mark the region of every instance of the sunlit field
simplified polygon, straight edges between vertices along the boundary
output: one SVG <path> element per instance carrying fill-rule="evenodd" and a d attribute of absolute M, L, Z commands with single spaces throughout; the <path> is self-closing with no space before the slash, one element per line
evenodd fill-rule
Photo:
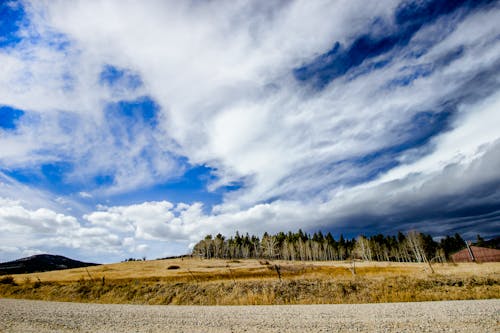
<path fill-rule="evenodd" d="M 317 262 L 249 260 L 227 260 L 185 258 L 179 259 L 129 262 L 50 272 L 13 275 L 13 283 L 0 283 L 0 297 L 7 297 L 67 301 L 107 303 L 160 304 L 204 304 L 208 305 L 269 304 L 359 303 L 494 298 L 500 297 L 500 263 L 488 263 L 434 264 L 432 274 L 427 264 L 383 262 Z"/>

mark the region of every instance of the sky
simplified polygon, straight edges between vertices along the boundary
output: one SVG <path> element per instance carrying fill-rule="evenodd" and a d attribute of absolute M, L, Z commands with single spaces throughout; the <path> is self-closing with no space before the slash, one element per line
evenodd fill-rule
<path fill-rule="evenodd" d="M 458 232 L 465 238 L 474 240 L 478 233 L 487 238 L 500 234 L 500 5 L 498 1 L 464 0 L 367 1 L 363 0 L 314 1 L 117 1 L 57 0 L 17 1 L 1 0 L 0 5 L 0 262 L 40 253 L 51 253 L 99 263 L 114 262 L 129 258 L 156 258 L 187 253 L 205 235 L 288 231 L 331 232 L 334 237 L 416 230 L 440 237 Z"/>

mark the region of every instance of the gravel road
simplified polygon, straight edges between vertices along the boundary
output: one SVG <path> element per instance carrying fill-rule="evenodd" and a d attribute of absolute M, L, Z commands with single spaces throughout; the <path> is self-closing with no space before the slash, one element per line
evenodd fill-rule
<path fill-rule="evenodd" d="M 212 307 L 194 306 L 158 306 L 90 304 L 0 299 L 0 332 L 155 332 L 500 332 L 500 300 L 423 302 L 417 303 L 399 303 L 340 305 L 249 306 L 216 306 Z"/>

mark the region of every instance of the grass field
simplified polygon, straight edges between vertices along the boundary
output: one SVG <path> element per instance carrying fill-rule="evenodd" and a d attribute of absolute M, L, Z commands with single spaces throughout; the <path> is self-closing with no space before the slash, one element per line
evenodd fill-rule
<path fill-rule="evenodd" d="M 197 304 L 212 305 L 348 303 L 415 301 L 500 298 L 500 263 L 434 264 L 434 275 L 424 263 L 355 262 L 355 270 L 351 262 L 304 262 L 244 260 L 208 260 L 185 258 L 179 259 L 129 262 L 50 272 L 14 275 L 13 283 L 0 283 L 0 297 L 24 298 L 50 300 L 108 303 L 161 304 Z"/>

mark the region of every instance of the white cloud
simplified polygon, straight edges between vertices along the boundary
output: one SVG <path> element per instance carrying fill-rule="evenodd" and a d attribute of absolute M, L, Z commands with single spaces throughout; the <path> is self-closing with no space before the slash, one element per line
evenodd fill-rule
<path fill-rule="evenodd" d="M 46 208 L 30 209 L 25 207 L 21 202 L 5 198 L 0 198 L 0 232 L 6 236 L 2 237 L 2 247 L 9 250 L 0 260 L 13 257 L 8 253 L 16 253 L 17 256 L 22 255 L 39 253 L 42 251 L 49 252 L 54 249 L 61 248 L 78 249 L 85 252 L 96 253 L 113 253 L 121 250 L 121 242 L 118 236 L 103 228 L 82 226 L 74 216 L 61 214 Z"/>
<path fill-rule="evenodd" d="M 191 233 L 196 230 L 197 226 L 195 220 L 200 216 L 201 208 L 200 204 L 187 205 L 185 204 L 180 204 L 176 207 L 171 203 L 167 201 L 161 201 L 159 202 L 143 202 L 145 203 L 126 206 L 100 207 L 100 210 L 83 216 L 85 220 L 89 221 L 92 225 L 99 226 L 109 229 L 129 233 L 135 237 L 132 239 L 179 241 L 186 240 L 192 237 Z M 127 245 L 130 246 L 130 244 L 132 238 L 128 238 Z"/>
<path fill-rule="evenodd" d="M 500 139 L 500 133 L 497 128 L 496 124 L 500 122 L 500 115 L 498 111 L 500 108 L 500 95 L 498 93 L 472 106 L 462 107 L 462 113 L 455 121 L 454 130 L 443 134 L 433 140 L 434 151 L 428 155 L 410 164 L 404 164 L 389 171 L 378 180 L 381 182 L 386 182 L 392 180 L 400 179 L 412 173 L 429 173 L 442 170 L 451 164 L 456 163 L 465 164 L 476 158 L 480 157 L 484 152 L 483 148 Z"/>
<path fill-rule="evenodd" d="M 493 18 L 499 11 L 479 12 L 459 24 L 455 33 L 440 41 L 425 55 L 417 59 L 404 56 L 420 46 L 430 33 L 437 34 L 431 27 L 445 25 L 444 19 L 418 33 L 406 50 L 396 50 L 388 55 L 398 60 L 383 68 L 350 80 L 338 79 L 322 92 L 312 96 L 294 83 L 291 73 L 292 69 L 328 50 L 335 40 L 348 45 L 356 35 L 364 32 L 370 19 L 377 16 L 389 22 L 397 1 L 381 5 L 363 2 L 313 3 L 294 2 L 286 5 L 270 5 L 235 2 L 221 8 L 212 4 L 134 3 L 91 3 L 82 1 L 71 4 L 51 1 L 34 3 L 29 6 L 34 30 L 42 34 L 42 42 L 28 43 L 2 54 L 9 70 L 2 77 L 4 95 L 0 99 L 15 106 L 46 113 L 61 110 L 77 114 L 77 124 L 69 134 L 53 125 L 59 114 L 37 126 L 30 126 L 2 139 L 11 150 L 2 154 L 4 163 L 31 163 L 38 149 L 49 146 L 55 154 L 37 158 L 53 160 L 68 158 L 75 162 L 76 170 L 70 179 L 83 181 L 97 173 L 112 174 L 115 182 L 105 193 L 121 192 L 146 186 L 177 176 L 182 170 L 176 161 L 175 154 L 187 157 L 190 163 L 214 166 L 218 178 L 209 189 L 244 179 L 247 187 L 229 197 L 244 208 L 270 198 L 298 195 L 294 187 L 301 187 L 306 197 L 330 184 L 343 183 L 365 171 L 359 165 L 326 171 L 332 164 L 382 149 L 402 139 L 398 127 L 403 126 L 417 112 L 433 109 L 444 96 L 458 89 L 462 78 L 480 70 L 493 61 L 500 46 L 489 38 L 496 29 Z M 153 130 L 135 125 L 133 138 L 112 136 L 103 120 L 103 104 L 124 98 L 131 99 L 142 94 L 152 95 L 160 103 L 159 128 Z M 466 56 L 405 87 L 381 89 L 385 84 L 400 76 L 403 69 L 428 64 L 460 45 L 466 46 Z M 99 72 L 105 64 L 112 64 L 139 74 L 145 86 L 138 92 L 125 89 L 120 85 L 114 89 L 98 84 Z M 63 53 L 43 41 L 55 31 L 62 32 L 69 41 Z M 64 89 L 68 75 L 72 78 L 70 88 Z M 473 29 L 473 40 L 467 31 Z M 27 83 L 21 77 L 31 77 Z"/>
<path fill-rule="evenodd" d="M 82 191 L 77 194 L 82 198 L 91 198 L 93 197 L 92 194 L 89 193 L 84 191 Z"/>
<path fill-rule="evenodd" d="M 468 237 L 475 233 L 474 225 L 470 226 L 468 220 L 455 215 L 456 211 L 473 207 L 478 202 L 485 204 L 495 204 L 500 199 L 499 194 L 490 189 L 498 185 L 498 175 L 496 166 L 500 163 L 500 141 L 482 147 L 472 159 L 449 164 L 443 169 L 420 173 L 411 173 L 399 178 L 383 181 L 378 180 L 332 193 L 328 200 L 307 202 L 278 200 L 271 203 L 253 205 L 245 210 L 225 204 L 215 207 L 211 213 L 204 213 L 201 203 L 188 204 L 182 203 L 176 204 L 166 201 L 153 201 L 124 206 L 99 206 L 97 210 L 83 216 L 84 223 L 71 216 L 60 214 L 44 208 L 34 210 L 26 209 L 17 201 L 0 198 L 0 231 L 10 233 L 3 247 L 6 253 L 25 253 L 59 247 L 118 255 L 123 257 L 136 256 L 160 257 L 170 253 L 185 253 L 187 249 L 206 235 L 220 233 L 231 236 L 236 231 L 259 235 L 264 231 L 272 232 L 302 229 L 307 230 L 328 229 L 340 232 L 348 228 L 362 232 L 364 228 L 380 219 L 387 221 L 379 227 L 381 231 L 393 232 L 406 228 L 415 228 L 439 235 L 452 232 L 460 226 Z M 495 230 L 500 212 L 493 211 L 474 216 L 476 222 L 481 220 L 483 230 Z M 415 212 L 426 208 L 426 218 L 413 220 Z M 25 244 L 22 251 L 16 244 Z M 439 217 L 439 224 L 431 224 Z"/>
<path fill-rule="evenodd" d="M 3 140 L 12 144 L 12 154 L 3 156 L 6 163 L 26 164 L 25 155 L 37 156 L 36 151 L 42 147 L 54 147 L 48 150 L 59 152 L 54 156 L 42 156 L 38 158 L 51 160 L 68 157 L 76 163 L 77 169 L 71 178 L 75 180 L 91 176 L 97 172 L 111 172 L 115 177 L 111 192 L 133 189 L 178 175 L 179 166 L 167 152 L 174 152 L 187 157 L 193 164 L 202 163 L 219 168 L 219 186 L 250 173 L 258 173 L 258 183 L 278 181 L 285 176 L 282 170 L 296 161 L 285 156 L 290 147 L 283 144 L 281 134 L 274 138 L 269 136 L 270 106 L 259 107 L 268 84 L 279 80 L 278 85 L 286 84 L 291 69 L 307 59 L 330 48 L 332 40 L 342 40 L 363 27 L 363 21 L 375 13 L 387 17 L 396 2 L 384 5 L 364 4 L 362 12 L 353 2 L 271 5 L 234 2 L 221 8 L 208 4 L 191 5 L 156 2 L 145 5 L 132 2 L 119 3 L 90 3 L 82 1 L 69 6 L 63 2 L 35 2 L 29 6 L 34 31 L 42 34 L 42 42 L 27 43 L 3 55 L 11 62 L 10 71 L 3 76 L 4 93 L 0 100 L 20 108 L 46 113 L 62 110 L 78 114 L 76 127 L 69 133 L 51 125 L 53 120 L 36 127 L 38 134 L 29 126 L 26 133 L 11 135 Z M 138 93 L 129 90 L 116 98 L 117 89 L 109 91 L 98 84 L 99 70 L 108 63 L 137 72 L 146 85 L 139 93 L 152 95 L 162 106 L 160 129 L 148 136 L 149 129 L 137 128 L 132 141 L 120 136 L 121 145 L 116 145 L 103 124 L 102 104 Z M 51 37 L 54 31 L 65 33 L 69 41 L 62 53 L 43 42 L 43 38 Z M 279 147 L 265 151 L 254 141 L 261 138 L 277 142 Z M 143 150 L 151 146 L 151 160 L 144 160 Z M 270 157 L 278 157 L 273 169 L 268 168 Z M 293 92 L 288 90 L 277 102 L 288 99 Z M 31 78 L 28 83 L 15 78 L 26 76 Z M 70 88 L 64 88 L 68 83 L 63 80 L 70 76 Z M 25 101 L 40 101 L 27 106 Z M 27 53 L 32 55 L 27 61 L 23 55 Z M 248 154 L 240 154 L 248 146 Z M 233 149 L 227 145 L 234 140 Z"/>

